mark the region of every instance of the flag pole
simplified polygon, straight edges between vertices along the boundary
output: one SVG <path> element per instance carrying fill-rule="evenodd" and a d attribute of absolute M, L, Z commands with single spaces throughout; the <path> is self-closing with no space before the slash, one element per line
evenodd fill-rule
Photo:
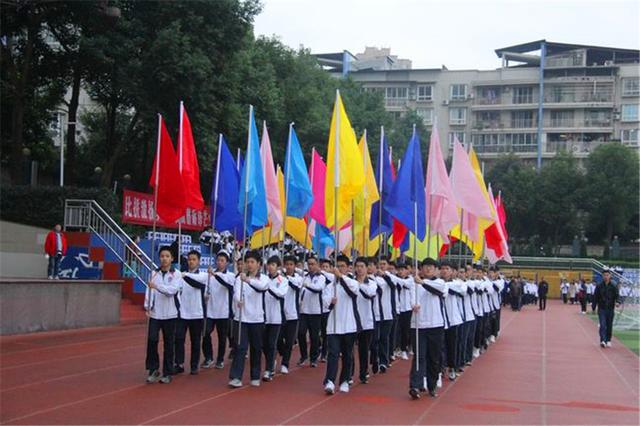
<path fill-rule="evenodd" d="M 417 203 L 418 202 L 414 201 L 414 239 L 413 256 L 414 270 L 417 274 L 418 267 L 417 266 L 417 222 L 418 218 L 417 209 Z M 416 359 L 416 371 L 420 371 L 419 368 L 419 359 L 420 361 L 419 352 L 419 334 L 418 319 L 416 314 L 416 337 L 415 335 L 416 342 L 416 346 L 414 350 Z M 414 287 L 415 296 L 416 304 L 418 303 L 418 287 L 417 283 Z"/>
<path fill-rule="evenodd" d="M 284 208 L 283 229 L 283 248 L 285 239 L 286 241 L 287 229 L 287 217 L 289 188 L 290 172 L 291 166 L 290 162 L 291 152 L 291 140 L 294 123 L 292 121 L 289 125 L 288 139 L 287 146 L 287 153 L 285 161 L 285 168 L 286 172 L 285 181 L 285 190 L 283 195 L 285 198 Z M 283 250 L 281 253 L 283 259 L 284 257 Z"/>
<path fill-rule="evenodd" d="M 179 162 L 179 171 L 182 176 L 183 164 L 183 126 L 184 106 L 183 101 L 180 101 L 179 112 L 180 115 L 179 120 L 179 136 L 178 140 Z M 182 269 L 181 268 L 182 238 L 181 227 L 181 223 L 182 217 L 178 221 L 178 270 Z"/>
<path fill-rule="evenodd" d="M 378 251 L 378 260 L 380 260 L 383 250 L 384 246 L 383 244 L 385 240 L 384 235 L 382 231 L 382 219 L 383 199 L 382 195 L 384 180 L 383 166 L 384 162 L 383 156 L 385 155 L 384 142 L 384 126 L 381 126 L 380 142 L 380 146 L 379 157 L 380 159 L 378 167 L 379 169 L 379 192 L 380 196 L 378 212 L 378 228 L 380 244 Z"/>
<path fill-rule="evenodd" d="M 340 248 L 338 218 L 338 207 L 339 185 L 340 158 L 339 157 L 340 125 L 340 111 L 338 110 L 339 88 L 336 91 L 336 99 L 334 109 L 336 117 L 335 121 L 336 125 L 335 131 L 334 152 L 334 239 L 335 243 L 334 256 L 334 267 L 337 267 L 337 259 Z M 337 326 L 337 315 L 334 309 L 334 314 L 333 329 L 335 334 Z M 337 284 L 334 280 L 334 298 L 337 298 Z"/>
<path fill-rule="evenodd" d="M 303 256 L 303 268 L 305 264 L 307 256 L 307 249 L 306 245 L 308 242 L 309 229 L 311 218 L 308 213 L 307 216 L 305 235 L 304 248 L 305 248 Z M 312 147 L 312 153 L 311 168 L 310 172 L 311 176 L 311 185 L 313 189 L 314 175 L 314 162 L 313 160 L 315 151 L 315 147 Z"/>
<path fill-rule="evenodd" d="M 248 196 L 249 188 L 248 175 L 251 158 L 251 129 L 253 113 L 253 105 L 250 105 L 249 114 L 248 136 L 247 145 L 248 147 L 245 162 L 245 186 L 244 190 L 245 194 L 244 199 L 243 234 L 243 245 L 246 241 L 248 206 Z M 237 342 L 239 346 L 241 339 L 241 329 L 243 308 L 244 282 L 241 282 L 240 293 L 241 291 L 240 299 L 241 305 L 239 309 L 238 341 Z M 244 248 L 243 255 L 243 266 L 247 250 L 245 246 Z"/>
<path fill-rule="evenodd" d="M 362 256 L 368 256 L 368 238 L 367 231 L 369 228 L 370 224 L 367 224 L 366 218 L 367 204 L 368 193 L 366 176 L 367 170 L 368 144 L 367 146 L 367 131 L 368 130 L 364 129 L 364 155 L 364 169 L 365 173 L 364 188 L 364 196 L 363 211 L 362 244 L 362 249 L 363 251 Z"/>
<path fill-rule="evenodd" d="M 459 251 L 458 268 L 460 268 L 462 260 L 463 240 L 462 236 L 463 234 L 463 213 L 464 211 L 461 207 L 460 212 L 460 237 L 458 241 L 459 243 Z"/>
<path fill-rule="evenodd" d="M 156 231 L 158 215 L 157 212 L 158 194 L 159 176 L 160 158 L 161 136 L 162 117 L 161 114 L 158 114 L 158 130 L 157 139 L 156 162 L 155 160 L 156 167 L 155 171 L 154 194 L 154 210 L 153 227 L 153 231 L 151 253 L 151 258 L 155 263 L 155 253 Z"/>

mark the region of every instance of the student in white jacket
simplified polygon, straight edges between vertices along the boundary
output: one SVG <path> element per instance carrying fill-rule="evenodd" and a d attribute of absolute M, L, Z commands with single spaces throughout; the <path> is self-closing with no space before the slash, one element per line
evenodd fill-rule
<path fill-rule="evenodd" d="M 444 330 L 447 325 L 446 315 L 444 309 L 444 301 L 448 296 L 448 285 L 441 279 L 437 277 L 437 270 L 438 262 L 430 258 L 425 258 L 421 264 L 419 274 L 414 277 L 415 286 L 411 293 L 412 301 L 411 340 L 414 353 L 410 374 L 409 393 L 413 399 L 420 399 L 420 392 L 428 390 L 431 397 L 437 397 L 436 389 L 439 374 L 441 370 L 442 354 L 444 339 Z M 427 380 L 427 389 L 424 389 L 424 380 L 425 376 Z M 418 342 L 416 342 L 416 328 L 418 332 Z"/>
<path fill-rule="evenodd" d="M 305 365 L 308 360 L 307 332 L 309 335 L 310 347 L 311 367 L 317 367 L 319 352 L 323 306 L 322 295 L 328 279 L 321 271 L 318 259 L 311 255 L 307 260 L 309 272 L 307 276 L 303 279 L 302 289 L 300 293 L 300 315 L 298 333 L 298 339 L 300 354 L 299 366 Z"/>
<path fill-rule="evenodd" d="M 288 285 L 287 280 L 278 272 L 281 265 L 279 256 L 271 256 L 267 262 L 267 273 L 269 281 L 269 287 L 264 295 L 265 317 L 265 326 L 263 338 L 263 351 L 265 358 L 265 371 L 263 377 L 263 381 L 271 381 L 275 375 L 275 360 L 277 341 L 284 320 L 284 308 L 285 296 L 288 290 Z"/>
<path fill-rule="evenodd" d="M 326 372 L 324 382 L 324 389 L 327 394 L 333 394 L 335 390 L 335 384 L 338 368 L 338 360 L 341 356 L 340 392 L 349 392 L 349 380 L 351 376 L 352 352 L 357 332 L 362 329 L 357 307 L 357 294 L 359 290 L 359 282 L 347 276 L 350 261 L 348 257 L 342 255 L 337 257 L 337 267 L 334 271 L 334 279 L 323 296 L 323 301 L 329 312 L 327 323 L 327 334 L 328 352 Z"/>
<path fill-rule="evenodd" d="M 210 268 L 209 273 L 210 276 L 207 289 L 205 293 L 206 309 L 206 322 L 203 340 L 202 348 L 204 356 L 203 368 L 209 368 L 214 365 L 213 356 L 213 350 L 211 334 L 215 329 L 217 333 L 218 348 L 215 364 L 215 368 L 220 369 L 224 368 L 224 357 L 232 319 L 233 290 L 236 277 L 234 273 L 228 271 L 229 257 L 228 253 L 221 251 L 216 255 L 216 269 Z"/>
<path fill-rule="evenodd" d="M 190 374 L 194 375 L 198 374 L 198 367 L 200 356 L 200 347 L 204 318 L 204 296 L 207 286 L 208 278 L 208 274 L 199 272 L 201 254 L 197 251 L 193 250 L 188 253 L 187 258 L 188 267 L 189 271 L 182 274 L 182 282 L 178 297 L 180 303 L 179 314 L 179 318 L 177 322 L 175 345 L 175 365 L 174 369 L 176 374 L 183 373 L 184 371 L 186 333 L 188 328 L 191 347 L 190 370 Z"/>
<path fill-rule="evenodd" d="M 449 323 L 449 327 L 445 329 L 445 336 L 448 374 L 449 380 L 454 381 L 457 376 L 456 374 L 459 368 L 458 361 L 459 338 L 461 334 L 460 327 L 464 321 L 462 309 L 463 307 L 463 296 L 466 291 L 466 285 L 460 280 L 454 277 L 455 270 L 450 264 L 443 262 L 440 266 L 440 276 L 449 286 L 449 295 L 445 300 L 445 311 L 447 315 Z"/>
<path fill-rule="evenodd" d="M 493 292 L 489 294 L 489 300 L 492 310 L 490 335 L 489 338 L 491 342 L 495 342 L 499 335 L 500 329 L 501 305 L 500 295 L 505 285 L 504 280 L 498 275 L 499 268 L 495 265 L 489 268 L 488 277 L 492 285 Z M 531 285 L 534 286 L 532 290 L 534 297 L 537 297 L 537 285 Z"/>
<path fill-rule="evenodd" d="M 364 257 L 360 257 L 355 260 L 355 279 L 358 283 L 359 287 L 357 294 L 357 307 L 360 318 L 362 329 L 357 335 L 358 347 L 359 369 L 359 376 L 360 382 L 364 384 L 368 383 L 369 373 L 369 350 L 373 333 L 375 320 L 374 311 L 374 307 L 377 300 L 377 286 L 374 280 L 367 276 L 367 262 Z"/>
<path fill-rule="evenodd" d="M 151 277 L 147 284 L 147 289 L 145 296 L 144 307 L 149 317 L 146 362 L 146 368 L 149 372 L 146 382 L 150 384 L 158 382 L 167 384 L 171 382 L 171 375 L 173 374 L 176 324 L 178 313 L 176 296 L 181 286 L 182 279 L 180 273 L 172 268 L 173 257 L 169 246 L 164 246 L 159 250 L 160 268 L 152 272 Z M 163 369 L 162 374 L 158 371 L 160 367 L 158 349 L 159 331 L 162 330 L 164 350 L 163 357 Z"/>
<path fill-rule="evenodd" d="M 280 372 L 288 375 L 291 352 L 297 336 L 299 317 L 299 303 L 301 290 L 303 281 L 303 277 L 300 273 L 296 271 L 296 258 L 293 256 L 284 256 L 284 273 L 287 280 L 288 290 L 285 295 L 284 307 L 284 311 L 286 322 L 282 325 L 278 346 L 278 350 L 282 358 Z"/>
<path fill-rule="evenodd" d="M 269 278 L 260 272 L 262 260 L 259 252 L 250 249 L 245 255 L 245 267 L 248 273 L 241 273 L 236 280 L 234 287 L 234 303 L 237 308 L 234 313 L 236 323 L 234 328 L 240 336 L 236 338 L 237 346 L 234 355 L 229 375 L 230 381 L 228 386 L 236 388 L 241 387 L 247 351 L 250 347 L 250 385 L 255 386 L 260 386 L 261 357 L 265 318 L 263 303 L 264 294 L 269 287 Z"/>

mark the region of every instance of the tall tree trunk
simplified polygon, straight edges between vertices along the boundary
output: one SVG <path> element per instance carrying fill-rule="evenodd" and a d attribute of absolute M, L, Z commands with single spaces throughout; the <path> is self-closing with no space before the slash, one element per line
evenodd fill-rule
<path fill-rule="evenodd" d="M 137 111 L 130 121 L 125 134 L 113 141 L 115 146 L 110 156 L 105 163 L 102 176 L 101 185 L 105 187 L 110 187 L 113 177 L 115 169 L 115 165 L 122 155 L 127 143 L 132 136 L 134 130 L 139 118 L 139 114 Z"/>
<path fill-rule="evenodd" d="M 78 60 L 74 69 L 71 96 L 68 106 L 68 122 L 66 142 L 67 145 L 66 150 L 66 173 L 68 184 L 76 184 L 76 154 L 77 148 L 76 144 L 77 112 L 79 105 L 79 97 L 80 93 L 82 70 Z"/>
<path fill-rule="evenodd" d="M 14 102 L 12 116 L 10 163 L 10 174 L 13 182 L 20 182 L 23 172 L 23 161 L 22 154 L 24 135 L 24 118 L 27 99 L 27 88 L 31 74 L 34 48 L 37 30 L 34 26 L 40 24 L 32 21 L 31 22 L 28 30 L 24 55 L 21 66 L 17 66 L 13 69 L 19 74 L 14 77 Z"/>

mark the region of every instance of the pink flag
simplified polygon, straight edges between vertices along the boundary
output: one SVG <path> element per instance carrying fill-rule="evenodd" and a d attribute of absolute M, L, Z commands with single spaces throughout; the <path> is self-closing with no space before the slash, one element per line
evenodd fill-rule
<path fill-rule="evenodd" d="M 282 205 L 280 199 L 279 187 L 273 160 L 269 137 L 265 121 L 263 123 L 263 129 L 260 153 L 264 174 L 268 216 L 270 221 L 272 231 L 272 235 L 279 232 L 283 224 Z"/>
<path fill-rule="evenodd" d="M 443 158 L 439 136 L 437 128 L 434 124 L 431 136 L 428 159 L 425 191 L 427 203 L 427 224 L 430 226 L 431 232 L 437 233 L 442 237 L 443 241 L 448 242 L 448 235 L 450 231 L 459 221 L 459 216 L 457 211 L 456 202 Z"/>
<path fill-rule="evenodd" d="M 313 195 L 313 203 L 309 212 L 309 216 L 321 225 L 326 226 L 325 211 L 325 196 L 326 165 L 319 154 L 313 148 L 312 153 L 312 162 L 309 171 Z"/>
<path fill-rule="evenodd" d="M 458 205 L 468 215 L 474 216 L 476 220 L 480 218 L 492 219 L 491 211 L 488 205 L 467 154 L 457 138 L 454 138 L 454 144 L 452 168 L 450 175 L 451 186 Z M 469 234 L 467 224 L 463 223 L 463 232 Z M 472 222 L 468 219 L 463 222 Z M 478 223 L 475 223 L 476 228 Z"/>

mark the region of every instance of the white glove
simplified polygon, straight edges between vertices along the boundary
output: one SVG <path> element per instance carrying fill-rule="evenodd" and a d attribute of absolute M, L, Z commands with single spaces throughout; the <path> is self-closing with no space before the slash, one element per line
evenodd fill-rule
<path fill-rule="evenodd" d="M 43 255 L 45 256 L 45 260 L 46 258 L 47 260 L 51 257 L 47 254 Z"/>

